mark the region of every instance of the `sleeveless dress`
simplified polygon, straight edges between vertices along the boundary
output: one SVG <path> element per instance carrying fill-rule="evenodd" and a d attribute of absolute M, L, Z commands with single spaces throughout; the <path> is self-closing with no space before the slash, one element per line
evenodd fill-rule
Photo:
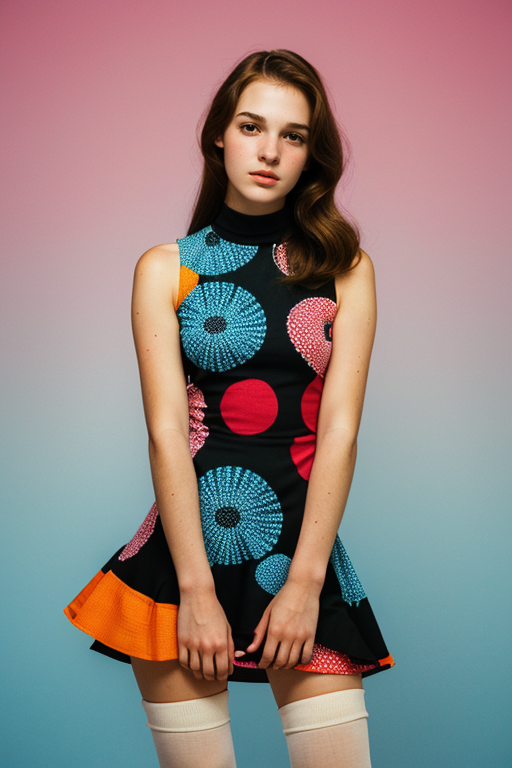
<path fill-rule="evenodd" d="M 218 598 L 229 621 L 236 650 L 245 650 L 267 605 L 285 583 L 300 531 L 315 448 L 317 416 L 332 343 L 332 326 L 337 310 L 334 279 L 317 289 L 280 283 L 279 277 L 288 273 L 286 242 L 281 241 L 290 224 L 290 209 L 260 216 L 247 216 L 224 206 L 213 225 L 179 240 L 180 276 L 177 310 L 189 405 L 190 448 L 198 481 L 201 521 L 205 547 Z M 130 656 L 153 660 L 178 659 L 177 622 L 180 597 L 176 573 L 155 502 L 130 542 L 122 546 L 63 611 L 73 624 L 96 639 L 90 648 L 127 663 Z M 332 548 L 322 592 L 312 662 L 295 668 L 310 672 L 369 675 L 394 666 L 364 590 L 338 535 Z M 264 648 L 264 640 L 256 652 L 235 660 L 231 681 L 269 682 L 265 671 L 257 666 Z"/>

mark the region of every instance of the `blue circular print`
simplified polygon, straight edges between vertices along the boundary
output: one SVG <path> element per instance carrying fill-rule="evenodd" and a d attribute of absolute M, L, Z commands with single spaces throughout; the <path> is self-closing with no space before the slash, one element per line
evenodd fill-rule
<path fill-rule="evenodd" d="M 366 597 L 364 590 L 348 555 L 338 535 L 337 534 L 330 558 L 341 588 L 342 597 L 344 601 L 350 604 L 355 603 L 357 607 L 360 601 Z"/>
<path fill-rule="evenodd" d="M 278 593 L 286 581 L 291 563 L 291 558 L 283 554 L 274 554 L 260 562 L 256 569 L 255 576 L 256 580 L 260 587 L 270 594 L 275 595 Z"/>
<path fill-rule="evenodd" d="M 223 565 L 238 564 L 246 560 L 261 558 L 274 547 L 281 533 L 283 516 L 278 498 L 266 481 L 256 473 L 238 466 L 223 466 L 207 471 L 198 481 L 201 521 L 205 546 L 210 565 L 217 564 Z"/>
<path fill-rule="evenodd" d="M 229 282 L 207 282 L 196 286 L 186 297 L 178 308 L 177 314 L 180 325 L 180 334 L 184 350 L 188 358 L 200 368 L 212 371 L 222 372 L 240 365 L 250 358 L 260 349 L 266 334 L 266 317 L 261 305 L 250 292 L 241 287 Z"/>
<path fill-rule="evenodd" d="M 180 255 L 180 263 L 197 273 L 201 275 L 216 275 L 228 273 L 236 270 L 250 261 L 258 251 L 258 246 L 236 244 L 223 239 L 209 226 L 184 238 L 178 240 Z"/>

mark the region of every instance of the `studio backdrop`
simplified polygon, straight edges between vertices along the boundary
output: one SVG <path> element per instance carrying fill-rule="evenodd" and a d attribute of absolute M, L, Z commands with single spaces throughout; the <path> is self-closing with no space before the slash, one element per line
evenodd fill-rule
<path fill-rule="evenodd" d="M 512 8 L 508 0 L 336 0 L 288 3 L 186 2 L 119 0 L 3 0 L 1 5 L 2 119 L 2 442 L 2 764 L 11 768 L 133 768 L 158 764 L 131 668 L 89 651 L 91 639 L 71 626 L 62 609 L 117 549 L 130 540 L 153 501 L 140 389 L 130 325 L 130 292 L 135 262 L 147 248 L 185 235 L 201 168 L 195 130 L 212 94 L 237 61 L 251 51 L 283 47 L 301 54 L 319 69 L 351 146 L 351 162 L 339 199 L 357 221 L 376 270 L 379 316 L 353 485 L 340 533 L 367 592 L 397 666 L 365 681 L 374 768 L 511 768 L 510 704 L 511 362 L 511 108 L 510 92 Z M 230 684 L 232 725 L 239 768 L 285 768 L 289 763 L 279 718 L 269 685 Z"/>

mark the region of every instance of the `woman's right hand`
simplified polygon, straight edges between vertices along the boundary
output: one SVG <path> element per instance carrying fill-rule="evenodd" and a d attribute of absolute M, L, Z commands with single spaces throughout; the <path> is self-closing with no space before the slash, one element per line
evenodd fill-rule
<path fill-rule="evenodd" d="M 230 626 L 223 609 L 214 592 L 207 590 L 193 590 L 180 595 L 180 603 L 178 613 L 178 638 L 179 662 L 185 668 L 191 670 L 197 679 L 216 680 L 226 680 L 233 671 L 234 645 Z"/>

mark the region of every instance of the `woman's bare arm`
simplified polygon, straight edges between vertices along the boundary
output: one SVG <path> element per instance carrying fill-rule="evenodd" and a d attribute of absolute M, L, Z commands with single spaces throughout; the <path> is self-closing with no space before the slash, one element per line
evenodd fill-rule
<path fill-rule="evenodd" d="M 140 374 L 145 415 L 148 429 L 150 463 L 158 509 L 177 575 L 180 591 L 180 608 L 178 614 L 178 640 L 181 663 L 207 679 L 227 675 L 234 649 L 229 624 L 215 594 L 215 587 L 204 544 L 200 518 L 197 480 L 189 445 L 189 414 L 186 382 L 181 359 L 179 328 L 175 307 L 179 283 L 179 251 L 176 243 L 153 247 L 141 256 L 135 270 L 132 304 L 132 324 Z"/>
<path fill-rule="evenodd" d="M 308 487 L 303 524 L 288 578 L 315 582 L 321 587 L 324 581 L 328 561 L 345 508 L 349 493 L 356 461 L 357 438 L 362 412 L 368 373 L 376 326 L 376 304 L 374 270 L 369 256 L 363 251 L 360 263 L 350 272 L 340 275 L 337 281 L 337 293 L 339 297 L 339 307 L 333 326 L 333 343 L 331 357 L 325 379 L 318 418 L 316 451 Z"/>
<path fill-rule="evenodd" d="M 318 419 L 316 451 L 308 486 L 303 523 L 286 583 L 267 608 L 256 630 L 255 641 L 246 649 L 251 653 L 258 647 L 267 631 L 267 637 L 260 667 L 270 666 L 280 644 L 274 668 L 290 668 L 301 662 L 307 664 L 311 657 L 318 618 L 319 598 L 333 545 L 347 502 L 355 465 L 358 433 L 376 324 L 376 303 L 373 265 L 368 255 L 363 251 L 361 261 L 354 269 L 337 277 L 338 312 L 333 325 L 333 340 L 330 362 L 325 378 Z"/>
<path fill-rule="evenodd" d="M 179 277 L 179 253 L 173 244 L 153 247 L 140 258 L 135 271 L 132 305 L 132 324 L 140 374 L 144 407 L 149 438 L 150 461 L 158 508 L 178 577 L 180 591 L 197 586 L 213 586 L 213 578 L 208 563 L 201 532 L 197 483 L 189 446 L 189 421 L 186 383 L 180 355 L 178 322 L 174 308 Z"/>

